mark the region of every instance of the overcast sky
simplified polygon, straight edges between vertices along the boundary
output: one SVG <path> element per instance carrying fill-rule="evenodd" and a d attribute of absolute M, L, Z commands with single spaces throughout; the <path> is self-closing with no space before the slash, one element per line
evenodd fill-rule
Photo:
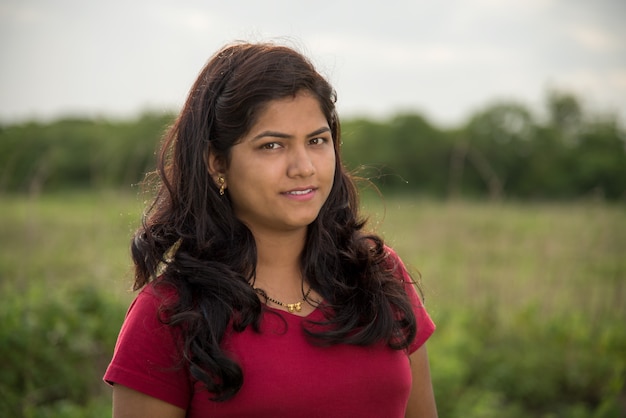
<path fill-rule="evenodd" d="M 515 99 L 539 111 L 548 88 L 559 88 L 579 94 L 585 104 L 599 111 L 611 111 L 626 116 L 626 0 L 474 0 L 410 1 L 322 0 L 302 2 L 295 0 L 254 0 L 186 1 L 164 0 L 0 0 L 0 122 L 9 123 L 32 118 L 47 119 L 70 115 L 131 117 L 144 110 L 178 110 L 202 65 L 223 44 L 236 39 L 255 40 L 279 39 L 304 50 L 334 85 L 339 95 L 338 106 L 342 116 L 364 115 L 382 117 L 401 111 L 417 111 L 439 124 L 459 124 L 473 112 L 498 99 Z"/>

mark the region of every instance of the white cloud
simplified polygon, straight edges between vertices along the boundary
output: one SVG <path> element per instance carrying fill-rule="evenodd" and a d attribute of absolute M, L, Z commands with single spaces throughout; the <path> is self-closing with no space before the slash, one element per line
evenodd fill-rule
<path fill-rule="evenodd" d="M 24 5 L 22 6 L 10 4 L 4 4 L 0 3 L 0 19 L 4 22 L 13 21 L 11 22 L 19 24 L 28 23 L 35 23 L 42 20 L 42 16 L 37 9 Z"/>
<path fill-rule="evenodd" d="M 597 95 L 601 92 L 605 92 L 606 96 L 618 95 L 623 97 L 626 102 L 626 68 L 614 68 L 601 71 L 590 69 L 579 69 L 563 75 L 559 77 L 558 82 L 561 86 L 589 95 Z"/>
<path fill-rule="evenodd" d="M 179 6 L 175 3 L 163 5 L 155 10 L 154 14 L 160 23 L 170 27 L 170 29 L 183 32 L 190 32 L 196 35 L 206 35 L 219 32 L 224 29 L 223 20 L 220 16 L 207 10 L 183 6 Z"/>
<path fill-rule="evenodd" d="M 575 24 L 567 27 L 566 30 L 567 34 L 580 46 L 588 50 L 601 53 L 604 52 L 612 52 L 618 49 L 623 44 L 623 40 L 621 42 L 610 33 L 604 29 L 584 24 Z"/>
<path fill-rule="evenodd" d="M 619 0 L 601 0 L 597 3 L 559 0 L 445 0 L 441 2 L 389 0 L 377 5 L 349 0 L 321 0 L 313 6 L 296 2 L 274 1 L 275 8 L 253 0 L 218 4 L 203 0 L 154 0 L 91 2 L 75 0 L 0 0 L 0 46 L 3 57 L 0 81 L 0 121 L 37 114 L 54 115 L 70 109 L 91 111 L 100 109 L 103 113 L 138 110 L 155 104 L 178 106 L 201 67 L 212 53 L 224 43 L 234 39 L 266 40 L 275 38 L 303 50 L 331 80 L 339 92 L 341 107 L 348 112 L 361 110 L 387 113 L 399 108 L 424 109 L 435 118 L 457 120 L 481 103 L 497 97 L 517 97 L 523 101 L 540 97 L 548 81 L 588 92 L 590 96 L 613 101 L 626 116 L 624 25 L 616 16 L 624 9 Z"/>

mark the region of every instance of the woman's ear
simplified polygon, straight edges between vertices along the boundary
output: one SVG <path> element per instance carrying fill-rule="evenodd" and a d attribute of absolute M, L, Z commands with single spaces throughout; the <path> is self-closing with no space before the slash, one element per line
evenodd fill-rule
<path fill-rule="evenodd" d="M 223 194 L 223 191 L 226 187 L 225 181 L 226 165 L 224 158 L 216 155 L 215 153 L 209 152 L 207 158 L 207 163 L 209 174 L 218 188 L 220 188 L 220 193 Z"/>
<path fill-rule="evenodd" d="M 212 177 L 216 177 L 216 176 L 225 172 L 225 165 L 222 157 L 217 156 L 214 152 L 208 152 L 207 157 L 207 165 L 209 173 Z"/>

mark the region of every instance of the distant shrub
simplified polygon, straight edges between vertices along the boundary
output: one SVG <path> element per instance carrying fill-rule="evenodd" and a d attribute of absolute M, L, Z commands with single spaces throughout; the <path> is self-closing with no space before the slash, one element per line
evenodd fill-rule
<path fill-rule="evenodd" d="M 532 309 L 516 313 L 510 321 L 503 321 L 486 308 L 481 311 L 459 313 L 439 320 L 439 336 L 433 339 L 432 348 L 436 355 L 432 357 L 433 376 L 441 417 L 459 417 L 619 417 L 626 412 L 621 402 L 626 392 L 626 328 L 617 320 L 595 324 L 593 319 L 575 312 L 556 318 L 544 318 L 539 311 Z"/>
<path fill-rule="evenodd" d="M 563 92 L 548 92 L 545 109 L 537 110 L 515 101 L 495 101 L 476 111 L 461 126 L 439 127 L 419 113 L 402 112 L 385 119 L 347 118 L 342 121 L 342 156 L 347 166 L 386 193 L 440 197 L 458 197 L 527 200 L 566 200 L 587 198 L 623 201 L 626 197 L 626 129 L 614 114 L 589 114 L 576 96 Z M 77 189 L 112 188 L 128 191 L 144 179 L 145 172 L 155 169 L 155 151 L 164 133 L 176 118 L 174 114 L 149 112 L 130 120 L 65 118 L 47 123 L 34 122 L 0 127 L 0 192 L 38 193 Z"/>
<path fill-rule="evenodd" d="M 54 290 L 32 287 L 22 294 L 16 289 L 9 289 L 3 288 L 3 302 L 0 306 L 0 355 L 4 361 L 0 371 L 0 417 L 32 417 L 65 416 L 74 417 L 103 416 L 103 406 L 95 406 L 94 401 L 104 388 L 101 377 L 110 358 L 120 324 L 123 319 L 124 309 L 93 286 L 84 286 L 69 290 Z"/>

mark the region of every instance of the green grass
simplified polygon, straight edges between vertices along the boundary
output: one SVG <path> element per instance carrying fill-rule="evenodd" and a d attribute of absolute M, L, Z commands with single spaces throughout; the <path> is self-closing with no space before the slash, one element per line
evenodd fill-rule
<path fill-rule="evenodd" d="M 556 314 L 575 310 L 600 318 L 607 316 L 626 318 L 626 209 L 622 206 L 612 206 L 595 203 L 545 203 L 541 204 L 464 202 L 443 203 L 426 200 L 401 200 L 375 201 L 366 206 L 365 212 L 372 214 L 372 220 L 379 223 L 378 228 L 409 264 L 421 273 L 429 305 L 436 310 L 463 306 L 473 308 L 480 307 L 487 303 L 496 305 L 500 315 L 535 304 L 546 314 Z"/>
<path fill-rule="evenodd" d="M 127 301 L 131 280 L 131 263 L 128 250 L 131 234 L 139 223 L 143 205 L 136 197 L 110 192 L 50 195 L 32 199 L 21 196 L 0 196 L 0 202 L 4 215 L 0 225 L 0 235 L 7 238 L 0 243 L 0 277 L 4 283 L 10 283 L 20 289 L 35 286 L 53 289 L 66 286 L 71 287 L 86 283 L 91 283 Z"/>
<path fill-rule="evenodd" d="M 412 271 L 420 274 L 427 306 L 439 328 L 428 344 L 441 417 L 537 416 L 611 417 L 626 414 L 626 209 L 622 206 L 591 202 L 569 203 L 494 203 L 461 201 L 441 202 L 425 199 L 391 198 L 369 200 L 363 205 L 372 225 L 401 256 Z M 67 398 L 45 400 L 38 382 L 46 381 L 45 374 L 23 384 L 24 397 L 0 382 L 0 399 L 10 391 L 22 416 L 55 416 L 56 411 L 72 411 L 68 416 L 89 416 L 87 405 L 99 405 L 98 410 L 106 409 L 107 388 L 98 382 L 109 357 L 124 312 L 131 298 L 132 272 L 128 247 L 130 236 L 138 224 L 144 203 L 134 196 L 111 192 L 44 195 L 34 199 L 22 196 L 0 195 L 0 289 L 5 304 L 0 313 L 5 335 L 24 335 L 23 354 L 8 365 L 6 377 L 21 382 L 42 367 L 37 358 L 73 358 L 80 370 L 72 377 L 72 363 L 54 372 L 57 379 L 86 377 L 96 382 L 89 398 L 68 389 Z M 8 357 L 6 350 L 17 351 L 10 341 L 0 347 L 2 357 Z M 39 350 L 48 350 L 45 357 Z"/>

